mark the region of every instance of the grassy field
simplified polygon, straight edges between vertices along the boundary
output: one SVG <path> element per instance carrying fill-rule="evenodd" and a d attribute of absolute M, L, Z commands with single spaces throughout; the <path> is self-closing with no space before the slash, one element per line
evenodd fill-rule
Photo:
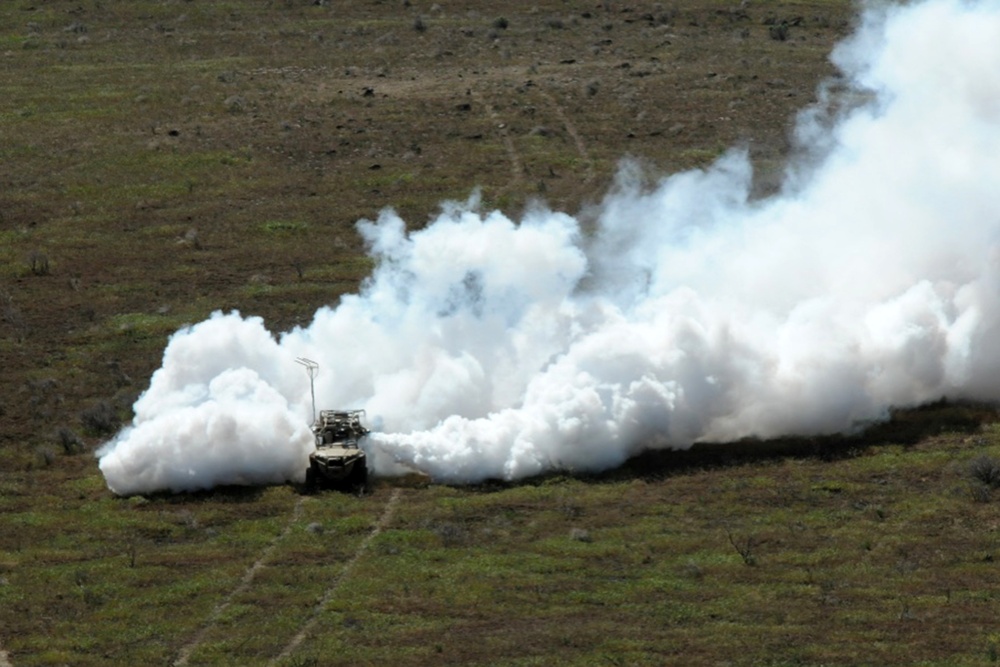
<path fill-rule="evenodd" d="M 847 0 L 617 2 L 358 2 L 179 0 L 10 0 L 0 5 L 0 370 L 0 665 L 477 665 L 986 665 L 998 661 L 1000 526 L 993 497 L 1000 482 L 1000 426 L 991 407 L 940 404 L 905 413 L 861 436 L 706 447 L 693 452 L 649 454 L 600 477 L 548 477 L 517 485 L 441 486 L 414 479 L 380 479 L 370 495 L 301 495 L 290 486 L 118 499 L 107 490 L 92 451 L 127 421 L 172 332 L 221 308 L 262 316 L 274 332 L 305 323 L 316 309 L 354 291 L 372 268 L 352 225 L 393 205 L 414 228 L 423 225 L 445 199 L 464 199 L 478 186 L 485 202 L 515 216 L 536 198 L 573 213 L 602 197 L 621 158 L 632 155 L 657 174 L 705 165 L 732 145 L 747 146 L 758 169 L 757 194 L 771 192 L 788 150 L 788 125 L 832 69 L 826 59 L 832 45 L 851 30 L 855 6 Z"/>

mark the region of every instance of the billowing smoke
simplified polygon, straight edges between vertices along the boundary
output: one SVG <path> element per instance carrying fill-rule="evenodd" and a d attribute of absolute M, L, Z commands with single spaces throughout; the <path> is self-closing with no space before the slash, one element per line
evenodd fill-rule
<path fill-rule="evenodd" d="M 317 312 L 310 326 L 273 337 L 260 319 L 222 313 L 173 335 L 148 389 L 135 405 L 136 420 L 100 451 L 100 466 L 115 493 L 192 489 L 232 483 L 269 483 L 301 478 L 311 448 L 309 378 L 293 360 L 302 355 L 321 363 L 315 391 L 320 407 L 365 408 L 376 430 L 369 448 L 376 470 L 387 473 L 399 462 L 451 482 L 520 478 L 555 469 L 594 470 L 615 466 L 645 447 L 685 448 L 695 442 L 848 431 L 884 417 L 889 409 L 945 398 L 1000 399 L 1000 5 L 991 1 L 933 0 L 867 11 L 856 34 L 833 52 L 842 82 L 820 90 L 825 104 L 802 113 L 797 124 L 799 151 L 777 195 L 751 200 L 752 168 L 744 152 L 732 151 L 707 170 L 679 173 L 643 190 L 634 168 L 626 165 L 604 203 L 586 214 L 597 232 L 584 234 L 577 218 L 539 208 L 516 223 L 498 212 L 481 212 L 475 200 L 446 206 L 430 226 L 410 234 L 392 210 L 358 227 L 378 265 L 359 293 Z"/>

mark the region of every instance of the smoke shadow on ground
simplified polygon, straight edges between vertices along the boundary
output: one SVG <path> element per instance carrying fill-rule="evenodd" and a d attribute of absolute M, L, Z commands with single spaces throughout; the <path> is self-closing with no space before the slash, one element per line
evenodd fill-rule
<path fill-rule="evenodd" d="M 781 438 L 764 440 L 750 438 L 728 443 L 699 443 L 686 450 L 648 450 L 630 459 L 617 468 L 595 474 L 574 474 L 562 471 L 516 482 L 490 479 L 470 487 L 474 491 L 489 493 L 527 484 L 544 484 L 552 479 L 569 476 L 598 483 L 636 479 L 655 481 L 699 470 L 733 467 L 791 459 L 841 460 L 860 456 L 874 448 L 892 445 L 912 446 L 929 438 L 946 433 L 971 434 L 978 432 L 984 424 L 1000 421 L 1000 406 L 967 401 L 942 400 L 915 408 L 894 410 L 887 421 L 873 424 L 855 434 Z"/>
<path fill-rule="evenodd" d="M 254 503 L 260 501 L 268 487 L 260 486 L 227 485 L 204 490 L 181 492 L 175 492 L 167 490 L 148 494 L 138 494 L 142 497 L 150 501 L 170 503 L 186 503 L 202 501 L 209 501 L 222 503 L 239 504 Z M 121 497 L 127 500 L 127 496 Z"/>
<path fill-rule="evenodd" d="M 912 446 L 926 439 L 945 433 L 977 433 L 984 424 L 1000 421 L 1000 411 L 996 405 L 963 401 L 953 402 L 943 400 L 916 408 L 895 410 L 887 421 L 874 424 L 855 434 L 781 438 L 770 440 L 746 439 L 730 443 L 699 443 L 686 450 L 651 450 L 634 457 L 618 468 L 595 476 L 602 481 L 627 478 L 654 480 L 699 469 L 729 467 L 787 459 L 815 459 L 831 461 L 857 457 L 874 448 L 891 445 Z"/>

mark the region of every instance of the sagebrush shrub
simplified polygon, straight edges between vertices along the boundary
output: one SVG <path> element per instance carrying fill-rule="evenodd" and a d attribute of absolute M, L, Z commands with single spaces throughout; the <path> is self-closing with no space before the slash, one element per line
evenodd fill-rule
<path fill-rule="evenodd" d="M 115 410 L 109 402 L 105 400 L 101 400 L 81 412 L 81 421 L 86 429 L 98 435 L 109 435 L 114 433 L 118 428 L 120 424 L 119 418 Z"/>
<path fill-rule="evenodd" d="M 993 457 L 984 454 L 976 457 L 970 461 L 968 470 L 970 475 L 973 479 L 991 487 L 1000 487 L 1000 461 Z"/>

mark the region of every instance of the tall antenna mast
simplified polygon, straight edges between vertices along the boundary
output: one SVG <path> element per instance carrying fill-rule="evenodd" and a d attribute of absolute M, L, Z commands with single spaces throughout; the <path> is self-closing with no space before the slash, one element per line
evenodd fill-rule
<path fill-rule="evenodd" d="M 313 422 L 315 422 L 316 416 L 316 407 L 315 398 L 314 379 L 318 374 L 319 366 L 317 362 L 303 357 L 299 357 L 294 361 L 304 367 L 309 375 L 312 401 L 312 416 Z"/>

